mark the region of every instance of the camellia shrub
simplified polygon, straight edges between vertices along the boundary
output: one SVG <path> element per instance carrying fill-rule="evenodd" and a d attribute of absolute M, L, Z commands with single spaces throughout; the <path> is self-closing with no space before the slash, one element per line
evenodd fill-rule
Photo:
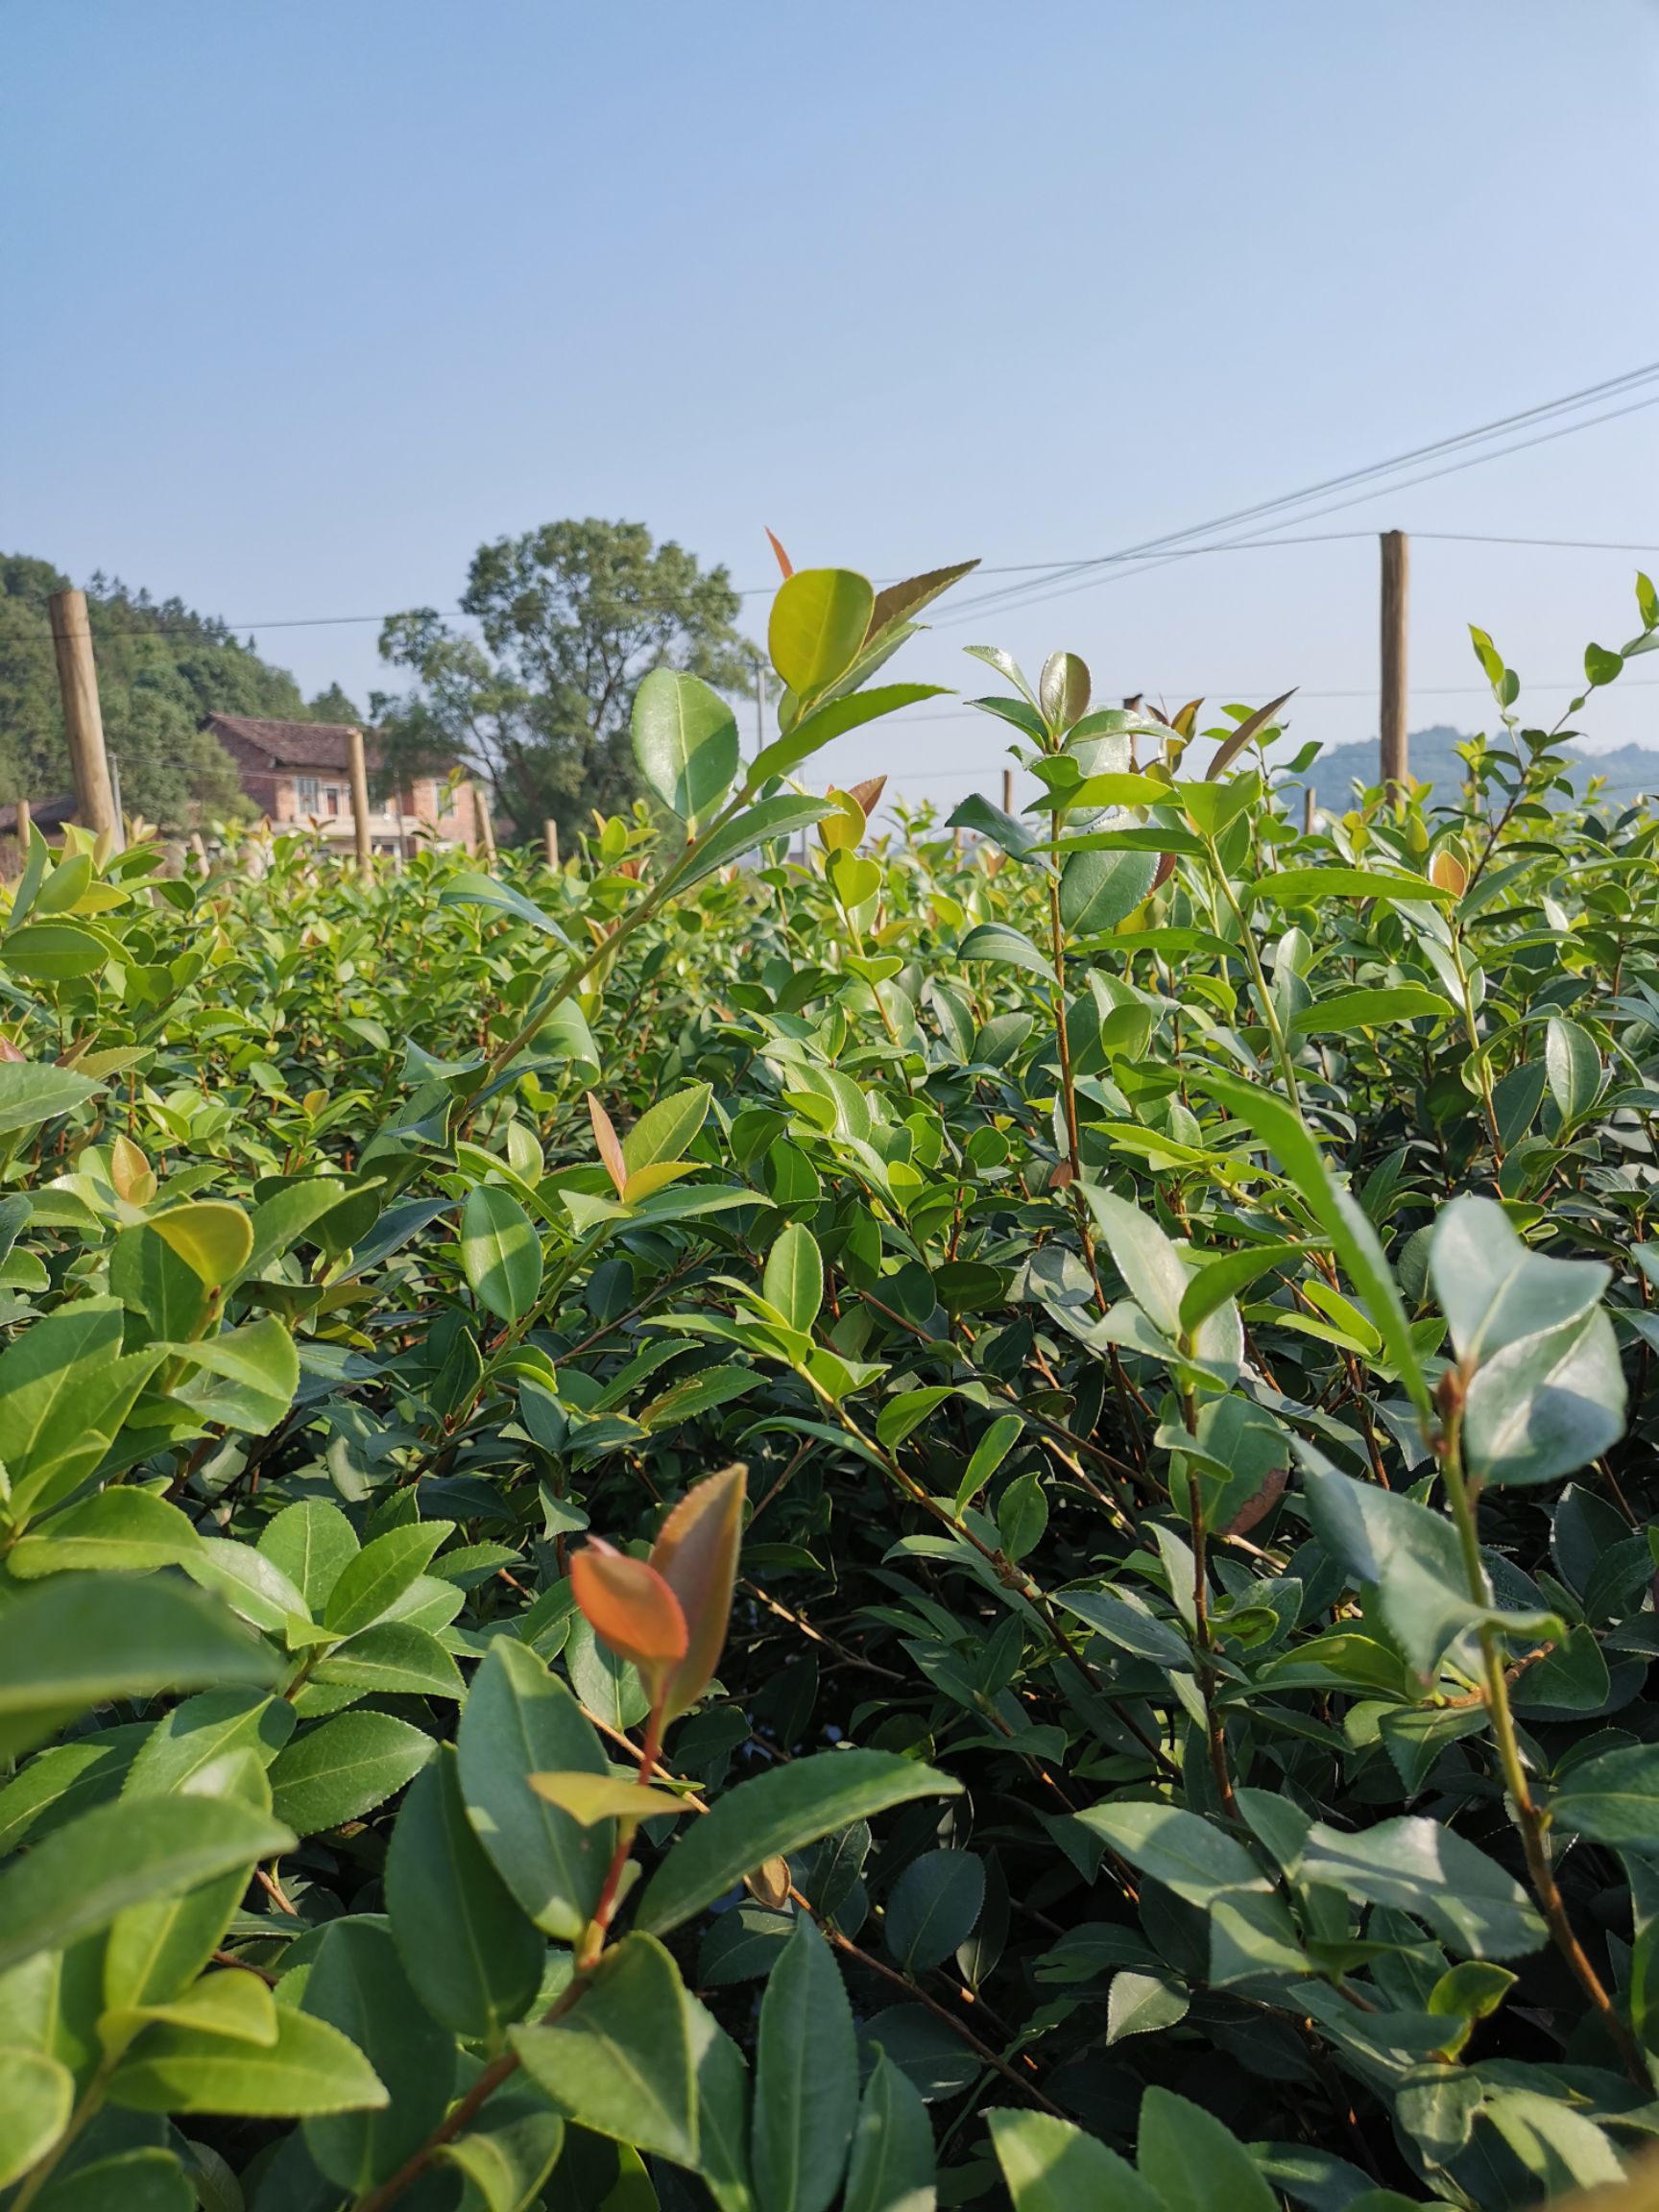
<path fill-rule="evenodd" d="M 214 875 L 166 878 L 157 850 L 35 843 L 0 926 L 0 2178 L 12 2212 L 844 2212 L 1510 2208 L 1623 2178 L 1659 2125 L 1659 1711 L 1654 1704 L 1654 1116 L 1659 1113 L 1659 820 L 1578 803 L 1491 640 L 1476 636 L 1500 710 L 1458 792 L 1371 793 L 1310 832 L 1271 788 L 1286 705 L 1163 718 L 1092 709 L 1084 663 L 1058 653 L 1034 683 L 993 650 L 999 716 L 1041 796 L 1018 820 L 983 801 L 872 837 L 876 791 L 802 790 L 824 743 L 929 694 L 884 669 L 953 569 L 878 593 L 849 571 L 787 574 L 771 618 L 778 733 L 749 761 L 722 699 L 666 669 L 640 685 L 633 735 L 655 809 L 603 822 L 558 874 L 510 854 L 493 877 L 433 852 L 362 881 L 297 839 L 228 838 Z M 1587 657 L 1586 696 L 1659 637 L 1646 580 L 1636 638 Z"/>

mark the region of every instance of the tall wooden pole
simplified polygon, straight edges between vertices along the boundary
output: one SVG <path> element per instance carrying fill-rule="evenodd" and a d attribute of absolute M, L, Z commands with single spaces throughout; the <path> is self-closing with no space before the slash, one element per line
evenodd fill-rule
<path fill-rule="evenodd" d="M 550 817 L 544 819 L 544 838 L 546 864 L 550 871 L 557 872 L 561 869 L 558 820 Z"/>
<path fill-rule="evenodd" d="M 373 859 L 365 748 L 362 731 L 353 727 L 348 733 L 349 769 L 352 803 L 356 858 L 359 872 L 366 877 L 372 873 Z"/>
<path fill-rule="evenodd" d="M 1316 787 L 1310 781 L 1305 787 L 1304 821 L 1304 834 L 1311 835 L 1315 830 L 1316 808 Z"/>
<path fill-rule="evenodd" d="M 124 834 L 106 753 L 85 593 L 69 588 L 50 595 L 48 603 L 79 818 L 96 835 L 109 834 L 116 852 L 124 849 Z"/>
<path fill-rule="evenodd" d="M 26 861 L 33 831 L 32 811 L 31 802 L 26 798 L 20 798 L 17 803 L 16 823 L 16 838 L 21 853 Z"/>
<path fill-rule="evenodd" d="M 757 660 L 756 665 L 757 754 L 757 757 L 765 747 L 765 710 L 763 668 Z"/>
<path fill-rule="evenodd" d="M 1005 814 L 1012 816 L 1014 807 L 1014 771 L 1010 768 L 1005 767 L 1002 772 L 1002 809 Z"/>
<path fill-rule="evenodd" d="M 476 841 L 486 857 L 489 868 L 493 872 L 496 863 L 497 855 L 491 805 L 488 798 L 485 784 L 480 780 L 472 780 L 470 784 L 473 805 Z"/>
<path fill-rule="evenodd" d="M 1387 531 L 1381 537 L 1381 643 L 1380 779 L 1392 798 L 1404 797 L 1408 771 L 1407 685 L 1408 538 L 1400 531 Z"/>

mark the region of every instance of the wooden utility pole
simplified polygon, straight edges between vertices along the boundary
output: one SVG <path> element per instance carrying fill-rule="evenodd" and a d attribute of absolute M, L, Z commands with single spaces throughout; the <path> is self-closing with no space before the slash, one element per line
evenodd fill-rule
<path fill-rule="evenodd" d="M 544 820 L 544 840 L 547 868 L 556 873 L 560 868 L 559 832 L 557 820 L 549 817 Z"/>
<path fill-rule="evenodd" d="M 1312 835 L 1315 828 L 1316 806 L 1316 787 L 1310 781 L 1305 787 L 1304 823 L 1305 834 Z"/>
<path fill-rule="evenodd" d="M 484 783 L 477 779 L 470 781 L 474 815 L 475 834 L 478 848 L 484 853 L 490 872 L 493 872 L 497 856 L 492 811 Z"/>
<path fill-rule="evenodd" d="M 1408 539 L 1405 533 L 1390 530 L 1381 536 L 1381 644 L 1380 778 L 1391 799 L 1404 797 L 1408 771 L 1407 699 Z"/>
<path fill-rule="evenodd" d="M 109 834 L 116 852 L 124 849 L 124 832 L 110 777 L 105 743 L 85 595 L 80 589 L 68 589 L 50 595 L 48 605 L 78 810 L 82 824 L 96 835 Z"/>
<path fill-rule="evenodd" d="M 765 709 L 763 665 L 757 660 L 756 667 L 757 750 L 757 757 L 765 747 Z"/>
<path fill-rule="evenodd" d="M 372 873 L 373 862 L 365 748 L 362 731 L 353 727 L 348 733 L 349 772 L 352 802 L 356 857 L 359 872 L 366 877 Z"/>
<path fill-rule="evenodd" d="M 26 798 L 20 798 L 17 803 L 15 834 L 21 854 L 26 861 L 33 832 L 32 810 L 31 802 Z"/>
<path fill-rule="evenodd" d="M 1005 767 L 1002 772 L 1002 811 L 1011 816 L 1014 809 L 1014 771 L 1010 768 Z"/>

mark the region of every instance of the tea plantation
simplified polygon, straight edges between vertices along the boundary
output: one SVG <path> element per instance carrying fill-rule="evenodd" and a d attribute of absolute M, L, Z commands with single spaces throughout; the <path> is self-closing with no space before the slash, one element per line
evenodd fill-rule
<path fill-rule="evenodd" d="M 1093 708 L 1084 663 L 1057 653 L 1034 681 L 993 649 L 968 663 L 1042 797 L 1017 820 L 985 800 L 877 835 L 874 790 L 823 792 L 822 745 L 929 695 L 885 665 L 958 569 L 886 589 L 822 568 L 788 578 L 772 615 L 778 734 L 744 760 L 731 706 L 692 676 L 650 675 L 633 711 L 649 808 L 603 822 L 563 869 L 431 853 L 360 879 L 301 839 L 229 833 L 211 873 L 167 877 L 160 849 L 33 844 L 0 933 L 0 2188 L 13 2212 L 923 2212 L 934 2203 L 1041 2212 L 1366 2212 L 1434 2203 L 1503 2212 L 1623 2177 L 1659 2127 L 1659 1711 L 1654 1701 L 1659 819 L 1580 799 L 1488 638 L 1494 734 L 1467 748 L 1467 791 L 1371 798 L 1309 834 L 1269 787 L 1286 704 L 1162 718 Z M 1586 693 L 1659 640 L 1659 603 L 1644 578 L 1630 644 L 1587 656 Z"/>

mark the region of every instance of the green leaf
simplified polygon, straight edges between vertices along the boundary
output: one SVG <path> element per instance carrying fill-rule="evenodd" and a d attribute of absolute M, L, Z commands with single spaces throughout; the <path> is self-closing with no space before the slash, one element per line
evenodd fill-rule
<path fill-rule="evenodd" d="M 1438 1018 L 1454 1017 L 1457 1011 L 1450 999 L 1424 986 L 1406 985 L 1382 988 L 1336 991 L 1322 996 L 1293 1016 L 1290 1025 L 1292 1036 L 1349 1035 L 1392 1022 L 1431 1016 Z"/>
<path fill-rule="evenodd" d="M 1248 1127 L 1271 1149 L 1328 1236 L 1365 1304 L 1366 1310 L 1427 1431 L 1435 1420 L 1427 1384 L 1397 1289 L 1377 1235 L 1350 1194 L 1338 1186 L 1308 1129 L 1286 1101 L 1259 1087 L 1205 1070 L 1191 1077 L 1192 1088 L 1209 1094 Z"/>
<path fill-rule="evenodd" d="M 749 2071 L 741 2052 L 698 2000 L 687 1992 L 683 1999 L 690 2041 L 697 2092 L 698 2170 L 721 2212 L 756 2212 L 749 2155 L 751 2104 Z"/>
<path fill-rule="evenodd" d="M 1049 1518 L 1047 1499 L 1040 1476 L 1032 1471 L 1017 1477 L 1002 1492 L 998 1507 L 997 1523 L 1000 1548 L 1009 1559 L 1019 1561 L 1036 1549 L 1046 1531 Z"/>
<path fill-rule="evenodd" d="M 348 1559 L 333 1583 L 324 1609 L 324 1624 L 340 1637 L 349 1636 L 381 1619 L 416 1581 L 453 1528 L 452 1522 L 423 1520 L 404 1524 L 376 1538 Z"/>
<path fill-rule="evenodd" d="M 676 887 L 685 890 L 758 846 L 787 836 L 819 821 L 834 810 L 829 802 L 780 794 L 745 810 L 687 849 L 675 875 Z"/>
<path fill-rule="evenodd" d="M 1176 1341 L 1181 1334 L 1181 1308 L 1189 1284 L 1189 1269 L 1161 1229 L 1138 1208 L 1091 1183 L 1080 1186 L 1085 1199 L 1107 1242 L 1112 1258 L 1137 1303 L 1163 1335 Z"/>
<path fill-rule="evenodd" d="M 1511 1485 L 1546 1482 L 1588 1465 L 1621 1439 L 1625 1430 L 1626 1385 L 1612 1323 L 1599 1309 L 1552 1332 L 1507 1346 L 1483 1364 L 1467 1389 L 1462 1438 L 1468 1470 L 1490 1483 Z"/>
<path fill-rule="evenodd" d="M 355 2110 L 339 2104 L 315 2110 L 303 2127 L 307 2148 L 320 2170 L 343 2189 L 362 2192 L 384 2180 L 422 2145 L 444 2116 L 453 2090 L 457 2053 L 452 2038 L 424 2009 L 406 1976 L 390 1930 L 379 1920 L 343 1919 L 325 1928 L 301 1999 L 303 2015 L 329 2028 L 362 2054 L 358 2068 L 372 2070 L 386 2091 L 384 2101 L 353 2100 Z"/>
<path fill-rule="evenodd" d="M 0 1064 L 0 1135 L 36 1128 L 46 1120 L 70 1112 L 106 1086 L 69 1069 L 13 1061 Z"/>
<path fill-rule="evenodd" d="M 1398 1909 L 1427 1921 L 1448 1946 L 1463 1957 L 1502 1960 L 1538 1950 L 1548 1938 L 1544 1922 L 1527 1892 L 1494 1861 L 1441 1823 L 1424 1816 L 1401 1816 L 1350 1835 L 1314 1822 L 1292 1876 L 1301 1882 L 1327 1885 L 1358 1900 Z"/>
<path fill-rule="evenodd" d="M 772 662 L 780 677 L 800 699 L 808 700 L 825 690 L 849 669 L 864 644 L 875 604 L 875 592 L 868 580 L 851 571 L 824 568 L 798 570 L 781 584 L 774 600 L 769 622 L 768 646 Z"/>
<path fill-rule="evenodd" d="M 736 775 L 739 762 L 738 733 L 732 708 L 700 677 L 661 666 L 644 675 L 636 693 L 632 712 L 632 750 L 644 782 L 669 811 L 687 824 L 693 834 L 719 806 Z"/>
<path fill-rule="evenodd" d="M 1414 1501 L 1338 1473 L 1310 1446 L 1296 1444 L 1310 1524 L 1324 1549 L 1360 1585 L 1367 1588 L 1384 1624 L 1418 1673 L 1431 1676 L 1453 1640 L 1468 1629 L 1489 1621 L 1517 1634 L 1557 1636 L 1561 1624 L 1547 1613 L 1505 1613 L 1470 1599 L 1459 1540 L 1452 1521 Z"/>
<path fill-rule="evenodd" d="M 634 1933 L 609 1951 L 589 1990 L 559 2023 L 517 2028 L 511 2037 L 526 2070 L 562 2110 L 592 2131 L 694 2167 L 697 2156 L 697 2097 L 685 1997 L 677 1969 L 663 1947 L 647 1936 Z"/>
<path fill-rule="evenodd" d="M 33 2050 L 0 2048 L 0 2077 L 5 2082 L 5 2096 L 0 2102 L 0 2187 L 7 2187 L 36 2164 L 62 2134 L 75 2101 L 75 2080 L 68 2069 L 52 2056 Z"/>
<path fill-rule="evenodd" d="M 1206 1908 L 1221 1897 L 1269 1893 L 1272 1885 L 1243 1845 L 1201 1816 L 1167 1804 L 1120 1800 L 1081 1810 L 1075 1817 L 1101 1838 L 1116 1852 L 1190 1904 Z"/>
<path fill-rule="evenodd" d="M 1550 1805 L 1552 1824 L 1600 1843 L 1643 1851 L 1659 1847 L 1659 1745 L 1638 1744 L 1613 1750 L 1572 1767 Z"/>
<path fill-rule="evenodd" d="M 300 1383 L 300 1364 L 293 1338 L 281 1319 L 269 1315 L 218 1336 L 174 1348 L 196 1367 L 214 1379 L 175 1392 L 204 1422 L 255 1436 L 267 1435 L 286 1416 Z"/>
<path fill-rule="evenodd" d="M 1085 2206 L 1112 2207 L 1112 2212 L 1166 2212 L 1162 2200 L 1121 2157 L 1075 2126 L 1060 2118 L 1033 2110 L 994 2108 L 987 2115 L 997 2156 L 1016 2212 L 1078 2212 Z M 1208 2212 L 1219 2212 L 1221 2199 Z"/>
<path fill-rule="evenodd" d="M 710 1086 L 696 1082 L 654 1103 L 628 1131 L 622 1141 L 623 1163 L 630 1175 L 661 1163 L 682 1161 L 705 1123 L 711 1098 Z"/>
<path fill-rule="evenodd" d="M 57 1514 L 12 1547 L 6 1560 L 12 1574 L 23 1581 L 64 1572 L 141 1573 L 189 1559 L 200 1548 L 200 1538 L 185 1513 L 151 1493 L 117 1486 L 99 1493 Z"/>
<path fill-rule="evenodd" d="M 474 1677 L 456 1736 L 460 1785 L 469 1822 L 506 1887 L 538 1928 L 563 1941 L 575 1942 L 591 1917 L 613 1843 L 612 1823 L 585 1827 L 530 1790 L 528 1776 L 535 1771 L 577 1769 L 604 1775 L 609 1766 L 594 1731 L 568 1692 L 533 1652 L 510 1640 L 496 1639 Z"/>
<path fill-rule="evenodd" d="M 518 1322 L 533 1310 L 541 1289 L 542 1255 L 539 1235 L 523 1208 L 508 1190 L 498 1184 L 482 1184 L 469 1191 L 461 1216 L 460 1242 L 463 1266 L 472 1293 L 493 1315 L 509 1325 Z"/>
<path fill-rule="evenodd" d="M 896 1882 L 887 1904 L 884 1933 L 888 1950 L 906 1972 L 917 1973 L 941 1963 L 964 1942 L 978 1919 L 985 1894 L 985 1865 L 977 1856 L 963 1850 L 934 1849 L 911 1861 Z"/>
<path fill-rule="evenodd" d="M 343 1511 L 325 1500 L 304 1500 L 283 1508 L 268 1523 L 258 1538 L 257 1551 L 282 1572 L 302 1597 L 306 1607 L 315 1615 L 322 1609 L 342 1571 L 360 1549 L 356 1534 Z"/>
<path fill-rule="evenodd" d="M 1213 1313 L 1218 1310 L 1266 1272 L 1286 1265 L 1303 1256 L 1307 1247 L 1289 1240 L 1246 1246 L 1192 1268 L 1181 1296 L 1178 1316 L 1180 1331 L 1190 1337 Z"/>
<path fill-rule="evenodd" d="M 803 1335 L 809 1335 L 822 1305 L 824 1286 L 823 1265 L 816 1240 L 801 1223 L 786 1224 L 771 1247 L 764 1270 L 762 1289 L 767 1302 L 782 1315 L 787 1326 Z"/>
<path fill-rule="evenodd" d="M 852 2013 L 834 1958 L 810 1917 L 803 1913 L 767 1983 L 759 2015 L 752 2152 L 757 2198 L 765 2212 L 825 2212 L 838 2192 L 858 2107 L 857 2052 Z"/>
<path fill-rule="evenodd" d="M 946 687 L 928 684 L 905 684 L 878 686 L 828 702 L 801 718 L 788 733 L 763 747 L 748 769 L 746 789 L 757 789 L 771 777 L 785 776 L 836 736 L 926 699 L 945 694 Z"/>
<path fill-rule="evenodd" d="M 362 1631 L 329 1652 L 312 1671 L 311 1680 L 323 1687 L 350 1688 L 357 1695 L 432 1695 L 460 1700 L 465 1687 L 452 1656 L 431 1632 L 404 1620 L 385 1620 Z"/>
<path fill-rule="evenodd" d="M 185 1262 L 210 1289 L 220 1289 L 237 1280 L 252 1249 L 252 1228 L 248 1214 L 239 1207 L 218 1200 L 194 1200 L 152 1215 L 147 1226 Z"/>
<path fill-rule="evenodd" d="M 280 1671 L 276 1656 L 246 1634 L 221 1605 L 173 1581 L 88 1575 L 53 1581 L 19 1597 L 0 1610 L 0 1745 L 14 1752 L 29 1747 L 89 1708 L 121 1697 L 139 1698 L 213 1684 L 270 1685 Z"/>
<path fill-rule="evenodd" d="M 741 1783 L 718 1796 L 709 1813 L 679 1839 L 646 1887 L 637 1913 L 637 1925 L 655 1935 L 666 1934 L 730 1889 L 749 1871 L 774 1856 L 782 1856 L 892 1806 L 924 1796 L 959 1794 L 962 1784 L 919 1762 L 873 1749 L 854 1749 L 802 1758 Z"/>
<path fill-rule="evenodd" d="M 1138 2139 L 1139 2176 L 1155 2192 L 1164 2212 L 1214 2212 L 1223 2204 L 1229 2212 L 1277 2212 L 1277 2198 L 1247 2151 L 1217 2119 L 1201 2107 L 1161 2087 L 1149 2086 L 1141 2104 Z"/>
<path fill-rule="evenodd" d="M 287 2005 L 276 2006 L 277 2039 L 268 2049 L 204 2032 L 164 2026 L 152 2030 L 118 2067 L 110 2082 L 110 2101 L 132 2109 L 167 2113 L 222 2113 L 270 2119 L 385 2107 L 387 2091 L 355 2045 L 329 2026 Z"/>
<path fill-rule="evenodd" d="M 79 1936 L 108 1925 L 122 1910 L 153 1897 L 172 1895 L 292 1846 L 293 1835 L 280 1821 L 232 1799 L 174 1795 L 102 1805 L 60 1828 L 0 1874 L 0 1974 L 38 1952 L 63 1948 Z"/>
<path fill-rule="evenodd" d="M 162 1354 L 155 1347 L 125 1359 L 121 1356 L 124 1315 L 116 1299 L 87 1298 L 38 1320 L 0 1354 L 0 1462 L 7 1469 L 11 1489 L 6 1517 L 14 1522 L 40 1505 L 69 1495 L 96 1467 Z"/>
<path fill-rule="evenodd" d="M 431 1757 L 436 1747 L 432 1737 L 387 1713 L 347 1712 L 301 1732 L 280 1754 L 271 1769 L 274 1810 L 302 1837 L 358 1818 L 403 1787 Z"/>
<path fill-rule="evenodd" d="M 0 951 L 0 962 L 14 974 L 34 981 L 62 981 L 92 974 L 105 966 L 110 955 L 110 946 L 102 935 L 73 921 L 26 925 L 8 933 Z"/>
<path fill-rule="evenodd" d="M 1315 907 L 1333 898 L 1381 899 L 1391 902 L 1453 903 L 1456 895 L 1424 878 L 1394 871 L 1371 870 L 1334 866 L 1297 868 L 1266 873 L 1256 878 L 1250 887 L 1255 897 L 1277 904 Z"/>
<path fill-rule="evenodd" d="M 1092 936 L 1113 928 L 1142 903 L 1151 891 L 1159 861 L 1153 852 L 1075 852 L 1064 862 L 1060 886 L 1061 922 L 1072 937 Z"/>
<path fill-rule="evenodd" d="M 1593 1038 L 1582 1027 L 1563 1017 L 1551 1016 L 1547 1024 L 1545 1061 L 1549 1089 L 1565 1123 L 1572 1123 L 1594 1105 L 1601 1090 L 1602 1072 L 1600 1055 Z"/>
<path fill-rule="evenodd" d="M 1022 932 L 1004 923 L 993 922 L 978 925 L 969 931 L 958 948 L 958 957 L 964 960 L 982 960 L 1019 966 L 1052 982 L 1052 967 L 1042 951 Z"/>
<path fill-rule="evenodd" d="M 570 943 L 564 929 L 549 915 L 510 885 L 475 872 L 464 872 L 449 880 L 440 895 L 440 905 L 479 904 L 514 915 L 563 946 Z"/>
<path fill-rule="evenodd" d="M 109 2212 L 109 2207 L 120 2206 L 120 2212 L 193 2212 L 198 2200 L 183 2169 L 171 2150 L 151 2146 L 95 2160 L 54 2176 L 35 2202 L 38 2212 Z"/>
<path fill-rule="evenodd" d="M 904 2075 L 883 2056 L 878 2056 L 865 2087 L 854 2133 L 843 2212 L 933 2212 L 935 2198 L 935 2155 L 932 2129 L 923 2100 Z"/>
<path fill-rule="evenodd" d="M 250 1750 L 261 1766 L 268 1767 L 293 1734 L 295 1719 L 292 1708 L 285 1700 L 251 1690 L 211 1690 L 182 1700 L 154 1724 L 127 1777 L 123 1793 L 130 1798 L 198 1790 L 228 1756 Z"/>
<path fill-rule="evenodd" d="M 526 2012 L 539 1988 L 545 1953 L 544 1940 L 509 1893 L 479 1842 L 466 1815 L 454 1750 L 441 1745 L 438 1756 L 417 1776 L 400 1808 L 388 1853 L 384 1882 L 393 1933 L 414 1989 L 432 2015 L 460 2035 L 497 2048 L 504 2029 Z"/>
<path fill-rule="evenodd" d="M 1430 1248 L 1429 1272 L 1462 1364 L 1469 1370 L 1522 1339 L 1539 1336 L 1580 1319 L 1597 1306 L 1611 1280 L 1611 1270 L 1599 1262 L 1557 1260 L 1530 1251 L 1516 1233 L 1503 1208 L 1492 1200 L 1465 1194 L 1442 1208 L 1435 1220 Z"/>
<path fill-rule="evenodd" d="M 564 2116 L 551 2110 L 541 2094 L 519 2078 L 492 2095 L 466 2132 L 443 2147 L 439 2156 L 461 2170 L 481 2196 L 487 2212 L 528 2212 L 541 2201 L 541 2191 L 563 2148 L 565 2129 Z"/>
<path fill-rule="evenodd" d="M 1106 2041 L 1109 2046 L 1135 2035 L 1155 2032 L 1177 2025 L 1190 2011 L 1188 1990 L 1175 1977 L 1167 1973 L 1126 1970 L 1115 1975 L 1109 1991 Z"/>

